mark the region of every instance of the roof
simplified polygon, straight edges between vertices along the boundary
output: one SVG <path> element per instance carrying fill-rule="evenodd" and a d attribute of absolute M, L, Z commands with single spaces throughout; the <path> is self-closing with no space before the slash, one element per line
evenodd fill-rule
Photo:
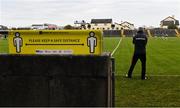
<path fill-rule="evenodd" d="M 124 22 L 122 22 L 121 25 L 125 23 L 127 23 L 131 25 L 135 25 L 131 23 L 130 23 L 126 21 Z"/>
<path fill-rule="evenodd" d="M 43 24 L 32 24 L 32 26 L 43 26 Z"/>
<path fill-rule="evenodd" d="M 112 23 L 112 19 L 93 19 L 92 18 L 91 23 Z"/>
<path fill-rule="evenodd" d="M 173 17 L 169 16 L 167 17 L 160 22 L 162 22 L 167 19 L 170 18 L 174 20 L 177 20 Z"/>

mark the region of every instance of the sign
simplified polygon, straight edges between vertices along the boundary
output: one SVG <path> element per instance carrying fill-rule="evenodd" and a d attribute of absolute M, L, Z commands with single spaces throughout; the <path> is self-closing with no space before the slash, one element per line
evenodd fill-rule
<path fill-rule="evenodd" d="M 14 31 L 10 31 L 9 33 L 9 37 L 8 41 L 9 43 L 9 53 L 12 54 L 48 54 L 73 55 L 98 55 L 102 54 L 102 35 L 101 31 L 97 30 L 16 30 Z"/>

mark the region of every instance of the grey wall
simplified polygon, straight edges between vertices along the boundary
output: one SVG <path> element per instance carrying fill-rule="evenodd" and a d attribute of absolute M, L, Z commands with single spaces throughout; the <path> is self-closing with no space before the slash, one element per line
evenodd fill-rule
<path fill-rule="evenodd" d="M 103 36 L 106 37 L 121 37 L 121 30 L 104 30 L 103 32 Z"/>
<path fill-rule="evenodd" d="M 111 83 L 109 78 L 111 73 L 111 60 L 109 56 L 41 56 L 35 55 L 37 56 L 4 55 L 0 55 L 0 106 L 106 106 L 110 105 L 109 100 L 113 99 L 112 98 L 111 94 L 108 88 Z"/>

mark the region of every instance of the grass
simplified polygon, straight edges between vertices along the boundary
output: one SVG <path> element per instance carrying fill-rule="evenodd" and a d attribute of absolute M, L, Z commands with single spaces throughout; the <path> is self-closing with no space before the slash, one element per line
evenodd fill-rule
<path fill-rule="evenodd" d="M 149 38 L 148 44 L 147 47 L 147 71 L 148 77 L 149 79 L 144 81 L 140 80 L 141 65 L 139 61 L 138 62 L 134 70 L 133 75 L 134 75 L 132 79 L 128 79 L 124 78 L 124 76 L 127 72 L 131 63 L 131 58 L 133 53 L 133 49 L 132 38 L 123 38 L 123 39 L 120 46 L 114 56 L 116 60 L 116 106 L 121 107 L 175 107 L 180 106 L 180 46 L 180 38 L 168 38 L 168 40 L 163 40 L 160 38 Z M 110 38 L 106 39 L 107 38 L 104 39 L 105 49 L 103 50 L 112 52 L 115 42 L 119 40 L 118 38 Z M 109 45 L 111 40 L 111 39 L 114 40 L 110 43 L 114 45 Z"/>
<path fill-rule="evenodd" d="M 121 107 L 175 107 L 180 106 L 180 94 L 179 96 L 180 89 L 179 85 L 180 81 L 180 77 L 171 77 L 167 76 L 159 77 L 160 76 L 149 77 L 151 78 L 145 81 L 140 80 L 139 77 L 135 77 L 134 79 L 126 79 L 121 76 L 118 76 L 116 80 L 116 106 Z"/>
<path fill-rule="evenodd" d="M 117 107 L 176 107 L 180 106 L 180 38 L 168 38 L 168 40 L 163 40 L 160 38 L 149 38 L 148 44 L 147 47 L 147 70 L 148 80 L 142 81 L 140 78 L 141 67 L 140 66 L 140 62 L 138 62 L 134 70 L 132 79 L 128 79 L 124 78 L 124 76 L 127 72 L 129 68 L 131 62 L 131 58 L 133 53 L 133 49 L 132 38 L 123 38 L 119 48 L 118 48 L 116 52 L 113 56 L 115 57 L 116 63 L 116 88 L 115 86 L 116 92 L 116 101 L 115 103 Z M 112 52 L 118 43 L 120 39 L 121 38 L 114 38 L 108 37 L 110 38 L 104 38 L 104 51 L 108 52 Z M 0 42 L 0 53 L 8 53 L 8 51 L 7 40 L 1 39 Z"/>
<path fill-rule="evenodd" d="M 8 49 L 8 40 L 6 39 L 0 39 L 0 53 L 8 53 L 9 52 Z"/>
<path fill-rule="evenodd" d="M 112 38 L 108 37 L 110 38 L 104 38 L 103 41 L 104 46 L 102 47 L 104 47 L 103 50 L 107 52 L 112 52 L 114 48 L 115 48 L 118 43 L 120 38 L 116 37 Z"/>

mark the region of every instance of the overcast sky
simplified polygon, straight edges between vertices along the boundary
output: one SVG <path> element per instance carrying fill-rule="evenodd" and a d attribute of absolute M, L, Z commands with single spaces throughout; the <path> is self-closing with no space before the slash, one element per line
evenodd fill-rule
<path fill-rule="evenodd" d="M 0 0 L 0 25 L 12 26 L 16 27 L 23 26 L 30 26 L 31 24 L 48 23 L 56 24 L 62 26 L 69 24 L 73 24 L 75 20 L 84 20 L 89 23 L 91 19 L 96 18 L 112 18 L 114 22 L 121 23 L 121 21 L 128 21 L 136 25 L 136 27 L 144 25 L 149 26 L 154 26 L 159 27 L 160 21 L 169 16 L 175 15 L 176 19 L 180 20 L 180 0 Z"/>

